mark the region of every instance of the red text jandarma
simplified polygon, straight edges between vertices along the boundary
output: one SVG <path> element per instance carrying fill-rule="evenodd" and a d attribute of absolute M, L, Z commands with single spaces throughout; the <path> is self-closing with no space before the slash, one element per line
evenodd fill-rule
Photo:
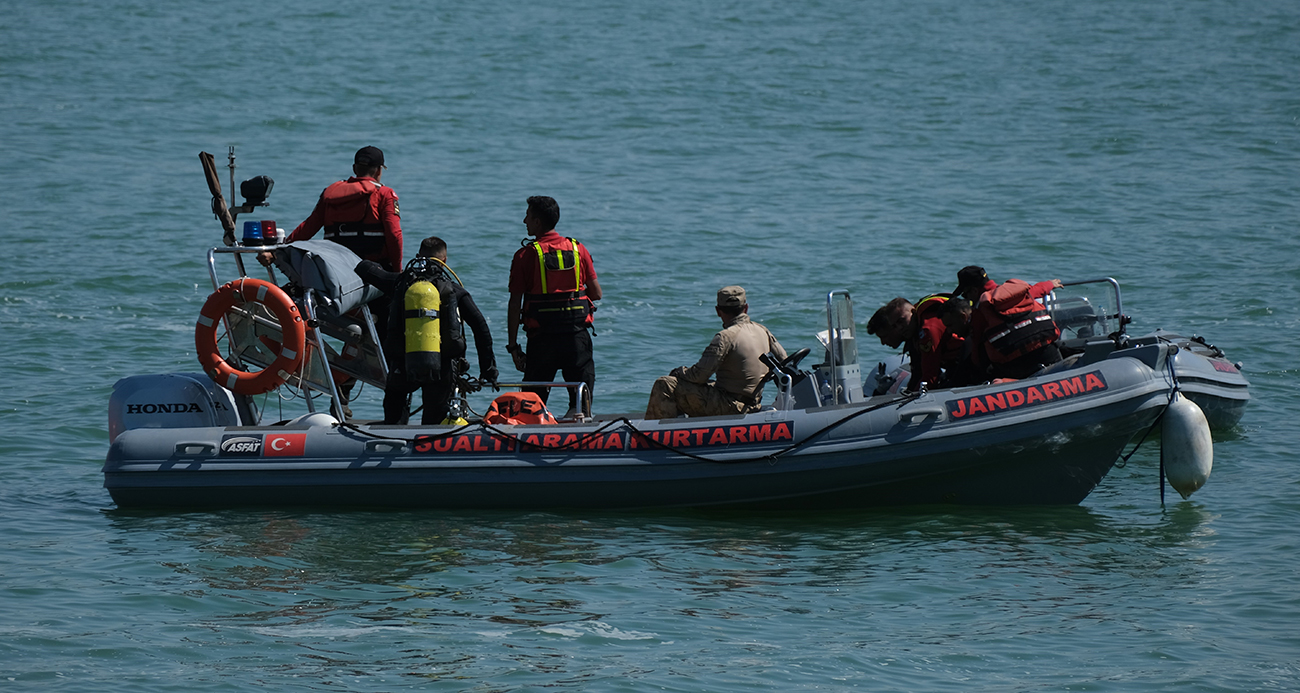
<path fill-rule="evenodd" d="M 1085 374 L 996 393 L 963 398 L 947 402 L 947 409 L 951 418 L 956 419 L 968 418 L 1031 406 L 1073 397 L 1089 393 L 1107 390 L 1107 385 L 1101 372 L 1096 371 Z"/>

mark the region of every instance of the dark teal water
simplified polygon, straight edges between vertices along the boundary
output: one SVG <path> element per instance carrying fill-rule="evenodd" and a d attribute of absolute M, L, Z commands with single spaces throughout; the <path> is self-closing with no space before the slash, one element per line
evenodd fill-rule
<path fill-rule="evenodd" d="M 1289 339 L 1300 326 L 1300 5 L 1263 0 L 1164 2 L 727 2 L 229 3 L 51 2 L 5 4 L 0 30 L 0 195 L 6 256 L 0 287 L 0 682 L 6 690 L 124 691 L 661 690 L 1091 690 L 1263 691 L 1300 689 L 1298 398 L 1300 375 Z M 589 244 L 602 280 L 596 409 L 637 411 L 653 378 L 694 359 L 716 328 L 709 301 L 719 285 L 745 284 L 753 313 L 790 348 L 812 345 L 827 290 L 851 289 L 861 321 L 884 300 L 950 288 L 961 265 L 981 263 L 997 278 L 1119 278 L 1135 333 L 1161 327 L 1203 334 L 1243 362 L 1256 398 L 1238 429 L 1220 437 L 1211 482 L 1190 501 L 1159 502 L 1155 449 L 1144 448 L 1079 507 L 982 510 L 939 508 L 801 515 L 231 512 L 158 515 L 118 511 L 101 485 L 108 394 L 118 377 L 194 369 L 192 322 L 209 289 L 202 253 L 219 238 L 196 154 L 238 146 L 240 179 L 266 173 L 277 181 L 265 217 L 293 227 L 366 143 L 384 148 L 409 240 L 436 233 L 451 242 L 451 262 L 501 331 L 508 259 L 523 234 L 524 198 L 548 193 L 562 204 L 561 230 Z M 369 391 L 360 413 L 379 410 Z"/>

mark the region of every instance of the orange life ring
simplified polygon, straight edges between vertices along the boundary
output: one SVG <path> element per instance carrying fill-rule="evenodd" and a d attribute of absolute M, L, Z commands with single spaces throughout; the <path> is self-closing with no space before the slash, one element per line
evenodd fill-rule
<path fill-rule="evenodd" d="M 305 325 L 293 300 L 281 289 L 268 281 L 252 278 L 244 278 L 226 283 L 209 297 L 200 312 L 195 331 L 195 343 L 199 361 L 208 375 L 218 384 L 236 393 L 247 395 L 256 395 L 271 391 L 286 381 L 302 362 L 305 343 Z M 265 370 L 250 372 L 240 371 L 231 366 L 220 353 L 216 333 L 218 324 L 235 304 L 238 296 L 244 301 L 260 303 L 268 308 L 280 322 L 282 341 L 272 349 L 278 356 Z"/>

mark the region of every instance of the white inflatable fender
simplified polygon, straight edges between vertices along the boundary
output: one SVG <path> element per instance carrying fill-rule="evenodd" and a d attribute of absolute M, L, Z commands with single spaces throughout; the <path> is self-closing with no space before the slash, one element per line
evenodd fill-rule
<path fill-rule="evenodd" d="M 1174 489 L 1186 499 L 1205 484 L 1211 473 L 1213 462 L 1213 444 L 1210 429 L 1206 418 L 1200 407 L 1179 393 L 1175 394 L 1164 414 L 1161 431 L 1162 455 L 1166 478 Z"/>

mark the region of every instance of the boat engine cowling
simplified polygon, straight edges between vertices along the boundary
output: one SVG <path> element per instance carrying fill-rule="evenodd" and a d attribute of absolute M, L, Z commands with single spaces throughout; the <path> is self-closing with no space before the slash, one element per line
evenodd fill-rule
<path fill-rule="evenodd" d="M 109 403 L 109 432 L 110 442 L 124 431 L 137 428 L 177 428 L 238 426 L 239 421 L 235 403 L 231 393 L 215 384 L 205 373 L 174 373 L 131 376 L 116 382 Z"/>

